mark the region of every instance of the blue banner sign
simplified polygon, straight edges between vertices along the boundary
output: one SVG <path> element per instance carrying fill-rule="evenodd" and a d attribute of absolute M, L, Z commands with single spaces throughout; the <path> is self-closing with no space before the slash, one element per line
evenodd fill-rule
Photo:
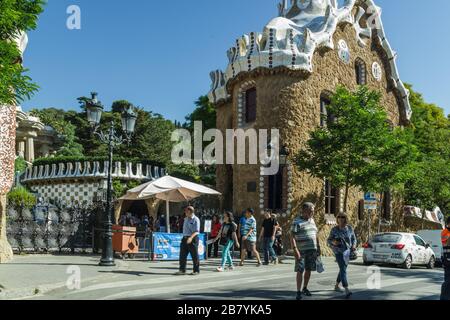
<path fill-rule="evenodd" d="M 182 234 L 164 233 L 153 233 L 153 260 L 162 261 L 178 261 L 179 259 L 181 243 L 183 236 Z M 199 234 L 199 244 L 198 249 L 200 260 L 206 260 L 206 234 Z M 191 256 L 189 254 L 188 259 L 191 260 Z"/>

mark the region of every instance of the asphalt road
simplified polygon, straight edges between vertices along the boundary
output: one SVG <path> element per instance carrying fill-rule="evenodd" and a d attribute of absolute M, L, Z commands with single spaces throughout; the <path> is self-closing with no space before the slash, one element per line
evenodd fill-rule
<path fill-rule="evenodd" d="M 177 262 L 169 262 L 153 263 L 142 261 L 126 261 L 126 267 L 119 270 L 103 269 L 98 272 L 106 276 L 98 279 L 81 281 L 81 289 L 70 290 L 66 288 L 61 288 L 30 298 L 36 300 L 56 299 L 85 300 L 97 299 L 101 300 L 152 299 L 207 300 L 211 299 L 242 300 L 252 299 L 263 300 L 295 300 L 295 274 L 293 270 L 293 260 L 287 260 L 284 264 L 256 267 L 255 261 L 250 261 L 243 267 L 238 267 L 233 271 L 219 273 L 215 271 L 219 260 L 210 260 L 202 264 L 202 273 L 198 276 L 174 276 L 178 266 Z M 389 266 L 369 267 L 364 266 L 359 262 L 349 265 L 349 278 L 354 300 L 438 300 L 443 279 L 443 269 L 428 270 L 423 267 L 414 267 L 411 271 Z M 323 274 L 313 273 L 309 288 L 314 296 L 304 299 L 317 299 L 321 300 L 336 299 L 343 299 L 342 295 L 333 291 L 338 269 L 332 257 L 324 260 L 326 270 Z"/>

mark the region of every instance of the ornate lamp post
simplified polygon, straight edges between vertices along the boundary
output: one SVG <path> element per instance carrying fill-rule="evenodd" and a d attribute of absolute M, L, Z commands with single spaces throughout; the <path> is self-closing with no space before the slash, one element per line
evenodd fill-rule
<path fill-rule="evenodd" d="M 99 130 L 99 125 L 104 108 L 100 101 L 97 98 L 97 93 L 93 92 L 90 99 L 85 97 L 77 99 L 85 106 L 88 120 L 93 130 L 93 133 L 99 137 L 102 142 L 108 145 L 108 150 L 109 154 L 108 159 L 107 189 L 106 210 L 104 218 L 103 244 L 102 247 L 102 257 L 99 266 L 115 266 L 112 245 L 112 221 L 113 217 L 112 194 L 112 176 L 113 154 L 114 148 L 120 145 L 125 141 L 129 142 L 134 131 L 137 117 L 136 108 L 131 104 L 125 107 L 122 111 L 122 129 L 125 136 L 119 135 L 115 128 L 114 122 L 111 122 L 109 129 L 106 133 Z"/>

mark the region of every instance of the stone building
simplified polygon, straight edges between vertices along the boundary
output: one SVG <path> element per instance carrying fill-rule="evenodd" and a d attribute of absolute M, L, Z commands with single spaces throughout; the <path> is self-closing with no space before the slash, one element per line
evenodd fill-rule
<path fill-rule="evenodd" d="M 280 130 L 280 143 L 288 152 L 287 159 L 282 164 L 278 174 L 271 176 L 261 175 L 261 165 L 243 165 L 231 164 L 217 165 L 217 189 L 224 194 L 224 207 L 239 213 L 247 207 L 257 208 L 259 218 L 263 209 L 268 208 L 280 213 L 282 225 L 287 227 L 299 210 L 303 201 L 315 202 L 317 211 L 315 219 L 321 231 L 319 236 L 323 242 L 339 210 L 343 210 L 343 194 L 328 182 L 313 178 L 297 170 L 292 164 L 293 158 L 305 145 L 311 131 L 324 124 L 321 115 L 325 115 L 330 95 L 339 84 L 353 91 L 360 84 L 382 93 L 381 104 L 385 107 L 392 125 L 401 126 L 408 124 L 411 114 L 408 91 L 400 79 L 396 64 L 396 54 L 391 48 L 385 34 L 377 8 L 372 0 L 347 0 L 339 3 L 335 0 L 293 0 L 288 4 L 286 0 L 279 4 L 279 16 L 268 23 L 261 33 L 253 32 L 237 39 L 235 46 L 228 50 L 228 65 L 225 71 L 218 70 L 211 73 L 213 83 L 209 98 L 216 105 L 218 129 L 269 129 L 276 128 Z M 362 192 L 351 189 L 348 212 L 361 237 L 367 228 L 367 218 L 361 206 Z M 392 198 L 387 194 L 383 205 L 385 220 L 394 221 Z"/>
<path fill-rule="evenodd" d="M 57 133 L 53 128 L 44 125 L 39 118 L 32 116 L 24 112 L 19 105 L 16 109 L 16 155 L 25 159 L 28 163 L 32 163 L 36 158 L 47 157 L 55 153 L 61 144 L 61 139 Z"/>

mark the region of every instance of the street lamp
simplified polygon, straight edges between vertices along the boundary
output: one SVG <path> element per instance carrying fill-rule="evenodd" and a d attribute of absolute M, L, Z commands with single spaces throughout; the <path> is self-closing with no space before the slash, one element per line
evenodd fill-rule
<path fill-rule="evenodd" d="M 108 159 L 107 190 L 106 209 L 104 217 L 103 243 L 102 248 L 102 257 L 99 264 L 101 266 L 115 266 L 112 245 L 112 220 L 113 216 L 112 195 L 112 174 L 113 154 L 114 148 L 120 145 L 125 141 L 129 142 L 134 131 L 137 118 L 136 108 L 131 104 L 123 108 L 121 115 L 122 121 L 122 129 L 126 137 L 124 138 L 116 132 L 115 126 L 113 121 L 111 121 L 108 132 L 105 133 L 99 130 L 99 125 L 104 108 L 100 101 L 97 98 L 97 93 L 91 92 L 91 98 L 82 97 L 78 99 L 83 106 L 85 107 L 88 121 L 90 124 L 94 134 L 98 136 L 102 142 L 108 145 L 108 150 L 109 154 Z"/>

